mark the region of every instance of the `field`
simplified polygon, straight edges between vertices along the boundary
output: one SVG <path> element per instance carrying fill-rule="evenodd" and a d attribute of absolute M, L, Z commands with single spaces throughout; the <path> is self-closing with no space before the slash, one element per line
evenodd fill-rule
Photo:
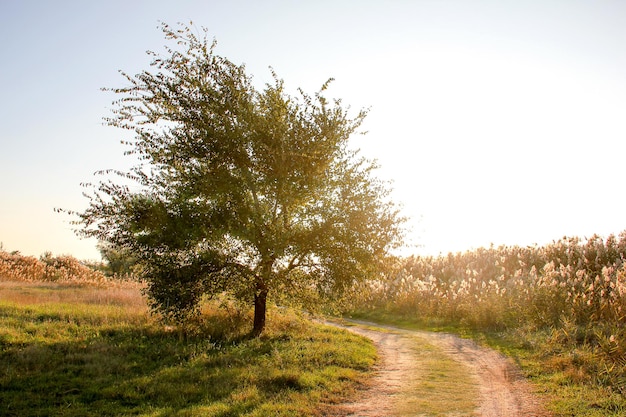
<path fill-rule="evenodd" d="M 376 358 L 375 350 L 368 340 L 346 332 L 313 323 L 291 312 L 272 310 L 265 335 L 251 340 L 245 333 L 250 321 L 248 314 L 206 304 L 201 319 L 183 331 L 163 324 L 150 314 L 138 285 L 132 282 L 112 281 L 82 269 L 78 262 L 63 258 L 65 265 L 76 263 L 74 274 L 65 274 L 61 267 L 45 281 L 29 279 L 27 274 L 18 275 L 15 263 L 17 258 L 32 271 L 47 270 L 41 260 L 3 253 L 0 274 L 13 261 L 12 276 L 0 282 L 0 414 L 8 416 L 86 416 L 93 415 L 192 416 L 196 415 L 227 416 L 319 416 L 332 404 L 349 397 L 368 374 Z"/>
<path fill-rule="evenodd" d="M 364 338 L 311 322 L 295 312 L 274 307 L 270 313 L 267 330 L 261 338 L 247 338 L 251 317 L 228 301 L 205 304 L 201 318 L 182 329 L 167 325 L 151 314 L 141 292 L 142 285 L 132 280 L 107 277 L 72 258 L 45 255 L 38 259 L 0 251 L 0 400 L 0 414 L 19 416 L 58 415 L 210 415 L 215 416 L 322 415 L 337 403 L 355 396 L 356 388 L 366 382 L 377 356 L 372 343 Z M 353 294 L 346 314 L 404 327 L 460 333 L 512 356 L 547 402 L 546 406 L 555 417 L 573 416 L 600 417 L 626 415 L 626 231 L 617 237 L 565 238 L 542 247 L 494 247 L 436 257 L 411 257 L 397 260 L 381 279 L 367 282 Z"/>
<path fill-rule="evenodd" d="M 514 357 L 533 381 L 551 398 L 550 409 L 556 416 L 626 416 L 626 232 L 617 237 L 565 238 L 542 247 L 495 247 L 437 257 L 412 257 L 400 260 L 387 274 L 385 279 L 371 282 L 361 292 L 352 311 L 353 316 L 416 328 L 445 329 L 478 339 Z"/>

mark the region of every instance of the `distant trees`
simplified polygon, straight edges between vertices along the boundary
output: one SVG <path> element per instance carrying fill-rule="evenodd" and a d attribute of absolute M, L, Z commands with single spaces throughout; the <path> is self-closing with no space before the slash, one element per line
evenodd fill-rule
<path fill-rule="evenodd" d="M 334 299 L 355 282 L 377 274 L 390 250 L 401 243 L 403 221 L 393 203 L 388 200 L 389 188 L 372 175 L 376 165 L 348 148 L 348 139 L 356 132 L 366 115 L 364 110 L 352 117 L 339 100 L 329 101 L 323 95 L 330 80 L 313 97 L 301 91 L 297 97 L 289 96 L 275 73 L 273 83 L 258 91 L 244 67 L 214 53 L 215 45 L 185 25 L 175 29 L 163 23 L 164 36 L 173 43 L 164 56 L 153 53 L 152 72 L 146 70 L 134 76 L 123 74 L 128 86 L 110 90 L 120 95 L 108 124 L 135 132 L 135 139 L 126 143 L 141 163 L 128 172 L 117 172 L 122 181 L 101 181 L 89 195 L 89 208 L 77 214 L 78 232 L 121 249 L 141 263 L 154 309 L 173 319 L 182 319 L 196 312 L 200 298 L 225 292 L 254 305 L 253 335 L 259 335 L 265 327 L 267 299 L 280 297 L 298 301 Z"/>
<path fill-rule="evenodd" d="M 120 277 L 132 275 L 135 272 L 138 261 L 129 250 L 111 245 L 103 242 L 98 245 L 101 256 L 105 263 L 105 267 L 103 270 L 107 275 Z"/>

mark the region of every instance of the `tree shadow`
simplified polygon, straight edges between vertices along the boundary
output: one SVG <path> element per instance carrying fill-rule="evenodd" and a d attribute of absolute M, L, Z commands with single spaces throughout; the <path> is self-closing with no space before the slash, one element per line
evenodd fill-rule
<path fill-rule="evenodd" d="M 217 402 L 228 402 L 233 392 L 241 388 L 244 373 L 252 357 L 268 353 L 272 340 L 260 340 L 254 343 L 246 343 L 249 339 L 246 335 L 227 340 L 214 340 L 206 335 L 182 336 L 178 333 L 147 326 L 135 326 L 123 328 L 103 328 L 96 336 L 64 342 L 48 343 L 13 344 L 3 337 L 0 346 L 0 414 L 10 416 L 73 415 L 121 415 L 147 413 L 167 414 Z"/>

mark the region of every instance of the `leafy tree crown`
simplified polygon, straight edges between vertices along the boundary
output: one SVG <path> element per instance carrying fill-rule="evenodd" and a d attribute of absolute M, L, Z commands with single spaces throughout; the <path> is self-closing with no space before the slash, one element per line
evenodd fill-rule
<path fill-rule="evenodd" d="M 367 113 L 364 109 L 353 117 L 340 100 L 327 100 L 324 95 L 331 79 L 313 96 L 299 90 L 298 97 L 287 94 L 283 82 L 272 70 L 273 82 L 257 90 L 244 65 L 238 65 L 215 53 L 216 43 L 207 41 L 206 30 L 199 36 L 191 27 L 162 25 L 164 34 L 174 45 L 165 49 L 166 55 L 153 54 L 152 71 L 147 70 L 133 76 L 122 73 L 129 85 L 109 90 L 121 96 L 106 124 L 134 131 L 128 152 L 140 162 L 128 172 L 115 172 L 125 181 L 103 180 L 88 194 L 89 208 L 78 214 L 79 232 L 124 249 L 141 262 L 154 308 L 174 318 L 182 318 L 195 311 L 202 296 L 227 292 L 247 301 L 272 293 L 275 299 L 317 300 L 321 297 L 334 298 L 357 281 L 376 273 L 393 247 L 400 245 L 403 220 L 389 198 L 389 187 L 371 174 L 377 165 L 348 147 L 348 139 L 357 132 Z"/>

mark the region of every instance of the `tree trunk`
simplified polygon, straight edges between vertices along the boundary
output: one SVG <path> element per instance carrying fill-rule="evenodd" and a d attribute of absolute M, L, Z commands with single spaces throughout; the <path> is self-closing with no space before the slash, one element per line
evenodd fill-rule
<path fill-rule="evenodd" d="M 257 337 L 261 334 L 264 329 L 266 322 L 266 318 L 267 300 L 268 290 L 266 286 L 262 283 L 257 283 L 257 290 L 255 295 L 254 304 L 254 320 L 252 334 L 253 337 Z"/>

